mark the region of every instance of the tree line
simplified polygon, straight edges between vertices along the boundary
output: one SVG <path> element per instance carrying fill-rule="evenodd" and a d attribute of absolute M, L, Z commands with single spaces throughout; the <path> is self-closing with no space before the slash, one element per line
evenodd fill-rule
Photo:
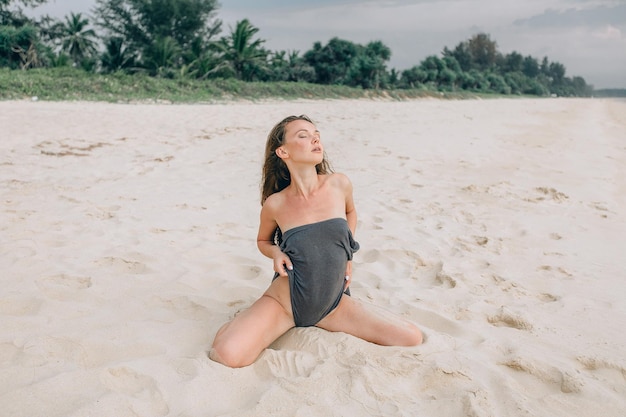
<path fill-rule="evenodd" d="M 217 18 L 218 0 L 96 0 L 92 20 L 80 13 L 71 13 L 61 20 L 45 16 L 37 19 L 26 16 L 24 9 L 39 6 L 49 0 L 0 0 L 0 67 L 22 69 L 73 66 L 88 72 L 101 73 L 124 72 L 132 74 L 141 73 L 156 77 L 197 79 L 233 78 L 245 81 L 287 81 L 349 86 L 367 89 L 426 89 L 444 91 L 469 91 L 514 94 L 573 96 L 590 96 L 594 89 L 580 76 L 568 77 L 563 64 L 514 52 L 502 54 L 488 34 L 478 33 L 450 49 L 445 47 L 440 55 L 429 55 L 417 65 L 402 71 L 387 68 L 392 50 L 379 40 L 363 45 L 335 37 L 324 44 L 316 41 L 309 51 L 272 51 L 264 47 L 265 40 L 258 36 L 259 30 L 247 19 L 240 20 L 223 35 L 222 20 Z"/>

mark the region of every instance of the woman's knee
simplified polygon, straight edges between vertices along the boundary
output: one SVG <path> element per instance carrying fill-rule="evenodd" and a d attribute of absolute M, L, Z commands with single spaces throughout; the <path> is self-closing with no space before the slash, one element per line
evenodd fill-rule
<path fill-rule="evenodd" d="M 418 327 L 411 323 L 409 323 L 406 330 L 405 339 L 405 346 L 416 346 L 422 344 L 423 340 L 423 335 L 421 331 Z"/>
<path fill-rule="evenodd" d="M 247 366 L 253 363 L 255 358 L 250 359 L 248 355 L 239 348 L 236 343 L 216 337 L 212 347 L 209 353 L 209 358 L 214 361 L 232 368 L 238 368 Z"/>

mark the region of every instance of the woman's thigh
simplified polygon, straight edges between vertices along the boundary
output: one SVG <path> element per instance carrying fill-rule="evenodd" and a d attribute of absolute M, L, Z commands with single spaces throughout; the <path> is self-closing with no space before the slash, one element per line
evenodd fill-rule
<path fill-rule="evenodd" d="M 230 322 L 221 327 L 215 337 L 210 355 L 212 359 L 232 367 L 246 366 L 254 362 L 261 352 L 288 330 L 294 326 L 293 318 L 290 307 L 288 312 L 279 300 L 283 300 L 284 285 L 279 278 L 273 282 L 268 291 L 249 308 L 240 313 Z"/>
<path fill-rule="evenodd" d="M 379 307 L 361 301 L 349 296 L 343 296 L 336 309 L 319 322 L 316 326 L 331 331 L 340 331 L 380 345 L 397 346 L 413 346 L 422 343 L 422 333 L 413 323 Z"/>

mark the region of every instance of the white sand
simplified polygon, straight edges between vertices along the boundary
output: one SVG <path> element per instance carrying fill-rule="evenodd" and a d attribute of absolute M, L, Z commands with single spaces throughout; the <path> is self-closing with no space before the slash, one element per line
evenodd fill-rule
<path fill-rule="evenodd" d="M 0 337 L 0 415 L 13 417 L 238 416 L 586 416 L 626 416 L 626 101 L 585 99 L 506 100 L 381 102 L 377 101 L 297 101 L 200 105 L 130 105 L 94 103 L 0 102 Z M 353 294 L 415 321 L 427 334 L 426 344 L 413 348 L 384 348 L 347 336 L 313 328 L 292 330 L 274 344 L 250 367 L 232 370 L 210 361 L 205 355 L 219 326 L 257 299 L 271 281 L 271 262 L 256 250 L 262 153 L 267 132 L 283 116 L 304 113 L 317 122 L 334 168 L 352 177 L 359 218 L 356 237 L 362 246 L 354 262 Z"/>

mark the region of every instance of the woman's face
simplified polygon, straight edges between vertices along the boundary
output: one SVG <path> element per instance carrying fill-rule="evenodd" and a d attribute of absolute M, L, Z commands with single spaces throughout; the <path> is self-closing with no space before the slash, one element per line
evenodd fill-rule
<path fill-rule="evenodd" d="M 323 160 L 324 152 L 323 146 L 320 141 L 320 134 L 315 125 L 305 120 L 296 120 L 287 124 L 285 128 L 285 136 L 283 141 L 283 145 L 279 148 L 278 154 L 281 158 L 286 155 L 281 153 L 280 148 L 284 148 L 290 159 L 303 162 L 308 161 L 314 162 L 315 166 Z"/>

